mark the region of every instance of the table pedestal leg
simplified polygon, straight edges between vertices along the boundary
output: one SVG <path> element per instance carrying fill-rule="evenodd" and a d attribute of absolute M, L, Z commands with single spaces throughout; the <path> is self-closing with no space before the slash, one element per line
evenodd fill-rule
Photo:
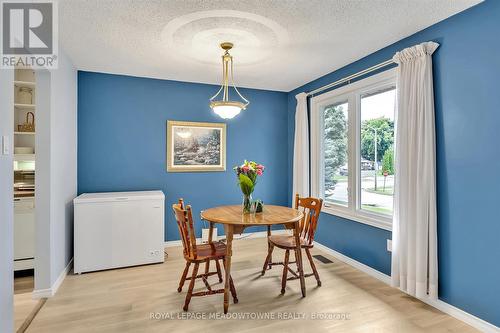
<path fill-rule="evenodd" d="M 304 275 L 303 266 L 301 247 L 300 238 L 300 223 L 296 223 L 295 225 L 294 232 L 295 241 L 296 245 L 295 254 L 297 264 L 299 271 L 300 283 L 301 287 L 302 295 L 304 298 L 306 296 L 305 279 Z"/>
<path fill-rule="evenodd" d="M 227 314 L 229 306 L 230 284 L 231 274 L 230 276 L 231 267 L 232 245 L 233 235 L 234 231 L 234 227 L 231 225 L 224 225 L 226 237 L 226 247 L 225 270 L 225 276 L 224 299 L 224 314 Z"/>
<path fill-rule="evenodd" d="M 211 222 L 209 224 L 209 231 L 208 242 L 209 244 L 212 243 L 213 235 L 214 224 L 215 223 Z"/>

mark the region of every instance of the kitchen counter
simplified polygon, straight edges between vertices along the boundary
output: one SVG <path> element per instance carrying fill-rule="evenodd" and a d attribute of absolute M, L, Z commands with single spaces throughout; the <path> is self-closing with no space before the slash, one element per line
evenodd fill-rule
<path fill-rule="evenodd" d="M 23 190 L 14 190 L 14 198 L 35 197 L 35 191 Z"/>

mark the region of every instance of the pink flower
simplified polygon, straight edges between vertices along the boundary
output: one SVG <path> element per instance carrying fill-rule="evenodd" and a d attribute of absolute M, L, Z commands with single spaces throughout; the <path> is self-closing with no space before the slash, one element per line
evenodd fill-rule
<path fill-rule="evenodd" d="M 247 173 L 249 171 L 249 167 L 246 165 L 245 165 L 241 167 L 242 171 L 242 172 Z"/>
<path fill-rule="evenodd" d="M 264 170 L 265 168 L 263 165 L 259 164 L 256 166 L 257 169 Z"/>
<path fill-rule="evenodd" d="M 263 173 L 262 169 L 257 169 L 256 171 L 257 175 L 261 176 Z"/>

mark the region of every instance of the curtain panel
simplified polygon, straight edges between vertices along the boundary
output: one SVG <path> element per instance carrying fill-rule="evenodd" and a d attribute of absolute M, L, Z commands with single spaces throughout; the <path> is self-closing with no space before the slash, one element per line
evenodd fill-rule
<path fill-rule="evenodd" d="M 295 117 L 294 151 L 293 160 L 293 188 L 291 202 L 293 207 L 295 199 L 295 194 L 299 194 L 301 196 L 309 196 L 310 189 L 309 178 L 309 131 L 307 105 L 307 94 L 303 92 L 296 95 L 297 103 Z"/>
<path fill-rule="evenodd" d="M 438 283 L 437 236 L 436 181 L 435 115 L 434 108 L 432 64 L 432 54 L 440 45 L 434 42 L 427 42 L 406 49 L 396 53 L 393 59 L 398 65 L 397 73 L 398 87 L 395 144 L 395 167 L 396 173 L 394 207 L 392 267 L 392 285 L 417 298 L 437 299 Z"/>

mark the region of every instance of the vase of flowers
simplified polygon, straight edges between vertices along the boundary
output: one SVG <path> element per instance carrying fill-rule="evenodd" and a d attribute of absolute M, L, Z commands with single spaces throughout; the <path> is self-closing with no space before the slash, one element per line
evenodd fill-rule
<path fill-rule="evenodd" d="M 233 167 L 237 175 L 237 183 L 240 188 L 242 192 L 243 196 L 242 208 L 244 213 L 250 213 L 253 202 L 252 199 L 252 194 L 257 183 L 258 177 L 263 175 L 263 172 L 265 168 L 264 166 L 253 161 L 249 161 L 245 160 L 243 164 L 240 166 Z"/>

